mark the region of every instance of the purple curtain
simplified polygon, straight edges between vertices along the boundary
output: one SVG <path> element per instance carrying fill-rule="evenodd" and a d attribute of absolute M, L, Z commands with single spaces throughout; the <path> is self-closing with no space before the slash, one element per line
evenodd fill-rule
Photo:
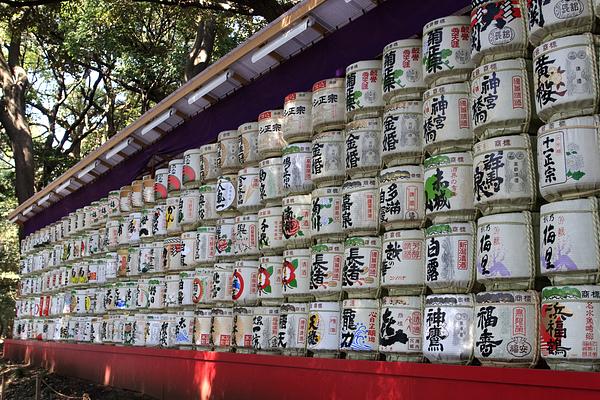
<path fill-rule="evenodd" d="M 149 161 L 154 155 L 171 156 L 216 140 L 217 134 L 224 130 L 235 129 L 243 123 L 256 120 L 259 114 L 265 110 L 282 108 L 284 97 L 291 92 L 310 91 L 314 82 L 336 76 L 343 76 L 346 66 L 357 61 L 379 58 L 385 45 L 393 41 L 421 34 L 423 25 L 434 19 L 449 15 L 470 4 L 470 0 L 388 0 L 361 17 L 323 39 L 311 47 L 211 107 L 167 134 L 160 140 L 121 163 L 95 181 L 83 187 L 49 207 L 25 222 L 23 227 L 25 235 L 56 221 L 77 209 L 106 196 L 108 192 L 128 184 L 144 171 Z"/>

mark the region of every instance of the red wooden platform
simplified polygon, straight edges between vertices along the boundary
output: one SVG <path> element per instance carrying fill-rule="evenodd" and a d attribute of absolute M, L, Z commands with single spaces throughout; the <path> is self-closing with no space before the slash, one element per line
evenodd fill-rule
<path fill-rule="evenodd" d="M 371 400 L 456 399 L 514 400 L 547 398 L 564 399 L 600 399 L 600 373 L 557 372 L 548 370 L 509 369 L 469 366 L 448 366 L 424 364 L 340 360 L 172 350 L 10 340 L 4 342 L 4 357 L 17 362 L 29 362 L 60 374 L 74 376 L 96 382 L 146 393 L 159 399 L 278 399 L 349 399 L 362 398 Z"/>

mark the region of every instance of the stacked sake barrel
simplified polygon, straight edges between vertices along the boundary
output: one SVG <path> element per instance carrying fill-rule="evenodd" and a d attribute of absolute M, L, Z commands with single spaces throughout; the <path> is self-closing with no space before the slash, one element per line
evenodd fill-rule
<path fill-rule="evenodd" d="M 598 338 L 598 297 L 600 289 L 597 285 L 599 268 L 598 195 L 600 188 L 600 148 L 598 106 L 599 102 L 598 65 L 598 36 L 591 34 L 597 31 L 597 19 L 591 1 L 582 1 L 565 6 L 565 1 L 548 1 L 528 4 L 529 42 L 533 47 L 533 87 L 535 108 L 538 116 L 545 124 L 537 131 L 537 160 L 539 189 L 541 196 L 547 203 L 540 207 L 539 252 L 539 269 L 542 275 L 549 278 L 553 286 L 542 288 L 540 325 L 541 355 L 552 369 L 600 370 L 600 365 L 596 345 Z"/>

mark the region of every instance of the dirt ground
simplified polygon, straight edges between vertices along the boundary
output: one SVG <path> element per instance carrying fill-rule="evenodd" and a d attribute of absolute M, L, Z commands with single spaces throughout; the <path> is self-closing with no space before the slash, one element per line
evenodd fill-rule
<path fill-rule="evenodd" d="M 95 384 L 84 380 L 59 375 L 40 368 L 32 368 L 14 363 L 0 358 L 0 376 L 5 372 L 5 383 L 4 394 L 0 396 L 1 400 L 35 400 L 36 382 L 36 374 L 40 376 L 41 393 L 40 400 L 73 400 L 77 399 L 84 400 L 151 400 L 155 398 L 138 393 Z"/>

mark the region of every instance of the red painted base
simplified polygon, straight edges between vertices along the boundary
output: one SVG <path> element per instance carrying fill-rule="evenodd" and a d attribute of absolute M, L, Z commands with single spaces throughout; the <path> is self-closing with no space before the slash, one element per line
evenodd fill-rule
<path fill-rule="evenodd" d="M 11 340 L 4 342 L 4 357 L 17 362 L 28 362 L 61 374 L 74 376 L 96 382 L 142 392 L 161 399 L 351 399 L 359 398 L 388 400 L 472 399 L 492 400 L 553 398 L 558 399 L 600 399 L 600 374 L 541 370 L 509 369 L 485 367 L 342 360 L 172 350 Z"/>

